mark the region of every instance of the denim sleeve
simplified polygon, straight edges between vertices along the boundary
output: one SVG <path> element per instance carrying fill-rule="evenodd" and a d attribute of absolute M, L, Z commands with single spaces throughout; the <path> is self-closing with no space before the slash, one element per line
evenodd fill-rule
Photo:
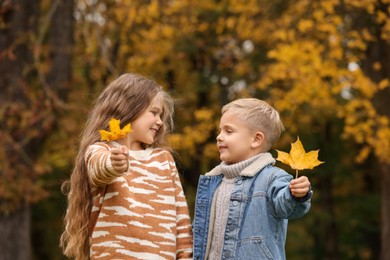
<path fill-rule="evenodd" d="M 309 211 L 311 204 L 311 193 L 308 193 L 308 195 L 300 199 L 294 198 L 290 191 L 289 187 L 290 181 L 294 178 L 290 174 L 280 169 L 279 170 L 270 175 L 268 187 L 267 192 L 267 196 L 269 205 L 272 209 L 271 211 L 277 218 L 286 219 L 295 219 L 299 218 L 303 216 Z"/>

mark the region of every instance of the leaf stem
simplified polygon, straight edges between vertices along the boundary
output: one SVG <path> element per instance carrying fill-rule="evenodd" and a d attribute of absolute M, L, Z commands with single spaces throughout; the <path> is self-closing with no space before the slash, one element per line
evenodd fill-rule
<path fill-rule="evenodd" d="M 296 168 L 296 174 L 295 178 L 298 178 L 298 170 Z"/>

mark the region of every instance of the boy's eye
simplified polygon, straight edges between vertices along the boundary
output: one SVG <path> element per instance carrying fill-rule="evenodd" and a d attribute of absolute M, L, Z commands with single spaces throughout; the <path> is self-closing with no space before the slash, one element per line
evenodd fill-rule
<path fill-rule="evenodd" d="M 224 133 L 222 132 L 229 133 L 233 133 L 233 130 L 231 129 L 225 128 L 227 129 L 219 129 L 219 134 Z"/>

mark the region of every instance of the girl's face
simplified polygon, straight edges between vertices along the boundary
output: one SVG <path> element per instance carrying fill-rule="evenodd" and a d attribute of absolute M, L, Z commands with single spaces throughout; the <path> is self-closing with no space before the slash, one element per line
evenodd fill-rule
<path fill-rule="evenodd" d="M 131 127 L 133 131 L 129 134 L 130 144 L 130 149 L 135 150 L 139 150 L 143 149 L 142 144 L 148 144 L 148 145 L 152 144 L 156 137 L 157 133 L 163 124 L 161 117 L 163 110 L 163 102 L 161 98 L 155 97 L 147 108 L 136 120 L 131 123 Z"/>
<path fill-rule="evenodd" d="M 220 160 L 228 164 L 234 164 L 245 160 L 250 158 L 258 153 L 258 150 L 253 146 L 256 141 L 256 134 L 247 127 L 245 123 L 236 116 L 230 112 L 225 112 L 222 116 L 220 122 L 220 132 L 217 138 L 217 146 L 220 153 Z"/>

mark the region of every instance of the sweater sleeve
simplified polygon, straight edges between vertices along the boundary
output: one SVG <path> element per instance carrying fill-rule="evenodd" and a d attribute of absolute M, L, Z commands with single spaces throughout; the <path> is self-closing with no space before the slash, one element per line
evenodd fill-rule
<path fill-rule="evenodd" d="M 272 208 L 271 212 L 276 216 L 280 218 L 289 219 L 295 219 L 303 217 L 310 209 L 311 203 L 310 196 L 304 200 L 298 200 L 293 197 L 290 191 L 289 186 L 290 182 L 293 177 L 289 174 L 283 171 L 284 170 L 280 170 L 275 172 L 276 174 L 271 175 L 270 181 L 270 186 L 268 190 L 268 196 L 272 202 Z"/>
<path fill-rule="evenodd" d="M 89 146 L 86 152 L 85 157 L 85 162 L 87 167 L 87 171 L 90 183 L 92 187 L 101 187 L 109 183 L 117 177 L 121 176 L 122 173 L 115 171 L 111 164 L 110 153 L 110 147 L 103 143 L 96 143 Z"/>
<path fill-rule="evenodd" d="M 184 193 L 181 182 L 180 177 L 177 170 L 176 165 L 171 155 L 170 156 L 169 161 L 173 180 L 175 189 L 176 199 L 176 221 L 177 229 L 176 242 L 177 246 L 176 257 L 178 259 L 192 259 L 193 255 L 192 242 L 193 237 L 192 233 L 192 229 L 187 202 Z"/>

